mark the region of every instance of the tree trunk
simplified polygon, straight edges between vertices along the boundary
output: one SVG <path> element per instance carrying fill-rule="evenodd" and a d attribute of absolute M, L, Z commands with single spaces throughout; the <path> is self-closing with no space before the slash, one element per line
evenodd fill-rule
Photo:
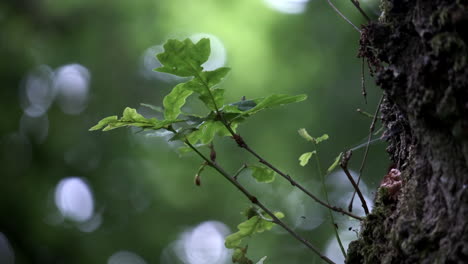
<path fill-rule="evenodd" d="M 390 135 L 388 151 L 396 169 L 401 170 L 402 184 L 401 190 L 379 190 L 375 208 L 364 222 L 359 239 L 350 244 L 347 263 L 468 263 L 468 73 L 467 58 L 468 24 L 468 0 L 382 0 L 382 15 L 378 21 L 363 28 L 360 55 L 368 60 L 378 84 L 384 90 L 385 98 L 381 110 L 381 116 L 386 128 L 386 134 Z"/>

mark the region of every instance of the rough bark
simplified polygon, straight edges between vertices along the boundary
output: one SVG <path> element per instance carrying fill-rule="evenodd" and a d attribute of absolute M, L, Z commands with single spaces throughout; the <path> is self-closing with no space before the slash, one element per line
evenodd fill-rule
<path fill-rule="evenodd" d="M 379 21 L 364 27 L 361 39 L 361 55 L 368 59 L 378 84 L 383 90 L 386 97 L 382 106 L 382 119 L 390 136 L 388 151 L 395 166 L 402 174 L 403 183 L 396 200 L 383 189 L 379 190 L 376 206 L 364 222 L 359 240 L 350 244 L 347 263 L 468 263 L 468 72 L 467 59 L 468 27 L 468 0 L 382 0 L 382 15 Z"/>

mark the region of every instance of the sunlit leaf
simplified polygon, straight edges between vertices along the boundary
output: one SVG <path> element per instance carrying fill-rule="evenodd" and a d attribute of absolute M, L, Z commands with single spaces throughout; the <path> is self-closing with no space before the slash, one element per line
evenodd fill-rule
<path fill-rule="evenodd" d="M 210 54 L 210 43 L 208 38 L 204 38 L 195 44 L 188 38 L 183 41 L 172 39 L 167 41 L 164 45 L 164 52 L 157 55 L 158 59 L 163 66 L 154 70 L 167 73 L 183 77 L 195 76 L 203 70 L 202 64 L 207 61 Z"/>
<path fill-rule="evenodd" d="M 312 152 L 303 153 L 299 158 L 300 164 L 302 166 L 304 166 L 308 164 L 309 160 L 312 156 L 312 155 L 316 154 L 316 151 L 312 151 Z"/>
<path fill-rule="evenodd" d="M 193 92 L 190 90 L 185 89 L 183 84 L 178 84 L 180 85 L 175 86 L 171 92 L 166 96 L 165 97 L 163 101 L 164 109 L 164 114 L 165 118 L 169 120 L 177 118 L 181 112 L 181 107 L 185 104 L 186 100 L 186 98 L 190 96 Z"/>
<path fill-rule="evenodd" d="M 211 88 L 220 83 L 226 76 L 229 72 L 231 68 L 226 67 L 222 67 L 212 71 L 205 71 L 200 73 L 200 76 L 208 87 L 209 88 Z"/>
<path fill-rule="evenodd" d="M 317 138 L 315 138 L 315 141 L 317 144 L 323 141 L 328 140 L 329 136 L 326 134 L 323 135 Z"/>
<path fill-rule="evenodd" d="M 265 231 L 270 230 L 274 225 L 273 221 L 268 221 L 263 218 L 272 219 L 267 216 L 259 216 L 257 215 L 241 223 L 237 226 L 239 231 L 226 237 L 225 242 L 225 246 L 230 249 L 235 248 L 241 243 L 244 238 L 249 237 L 257 233 L 261 233 Z M 275 212 L 275 216 L 279 218 L 283 218 L 284 214 L 280 212 Z"/>
<path fill-rule="evenodd" d="M 249 114 L 253 114 L 259 111 L 269 108 L 286 104 L 298 102 L 305 100 L 308 97 L 305 95 L 299 95 L 293 96 L 282 94 L 275 94 L 264 98 L 258 99 L 255 100 L 256 106 L 242 113 L 245 115 Z"/>
<path fill-rule="evenodd" d="M 98 124 L 90 128 L 89 131 L 93 131 L 102 129 L 110 123 L 116 122 L 118 120 L 118 116 L 109 116 L 99 121 Z"/>
<path fill-rule="evenodd" d="M 339 164 L 340 160 L 341 162 L 341 158 L 343 154 L 344 153 L 340 153 L 335 159 L 334 163 L 327 169 L 327 173 L 329 173 L 333 171 Z"/>
<path fill-rule="evenodd" d="M 146 118 L 137 112 L 135 109 L 127 107 L 124 111 L 122 118 L 118 119 L 118 116 L 113 116 L 102 119 L 98 124 L 94 126 L 90 129 L 91 131 L 96 130 L 102 129 L 102 131 L 107 131 L 118 128 L 128 126 L 138 127 L 144 129 L 148 129 L 157 130 L 162 128 L 166 128 L 171 124 L 183 121 L 175 119 L 173 120 L 164 120 L 160 121 L 155 118 Z"/>
<path fill-rule="evenodd" d="M 310 141 L 316 144 L 320 143 L 323 141 L 327 140 L 330 137 L 326 134 L 325 134 L 317 138 L 315 138 L 309 135 L 309 134 L 305 128 L 302 128 L 298 130 L 299 135 L 308 141 Z"/>
<path fill-rule="evenodd" d="M 314 138 L 308 134 L 307 130 L 304 128 L 302 128 L 298 130 L 299 135 L 308 141 L 314 142 Z"/>
<path fill-rule="evenodd" d="M 275 178 L 275 172 L 269 168 L 261 166 L 249 166 L 249 167 L 252 171 L 252 175 L 256 180 L 257 182 L 268 183 L 273 182 Z"/>

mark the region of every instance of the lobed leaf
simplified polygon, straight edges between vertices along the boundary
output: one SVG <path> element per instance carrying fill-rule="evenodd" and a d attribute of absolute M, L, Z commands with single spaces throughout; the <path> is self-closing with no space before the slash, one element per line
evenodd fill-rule
<path fill-rule="evenodd" d="M 113 116 L 107 117 L 98 122 L 99 123 L 91 128 L 90 127 L 90 131 L 98 130 L 107 131 L 118 128 L 128 126 L 139 127 L 143 129 L 148 129 L 157 130 L 162 128 L 166 128 L 171 124 L 183 121 L 175 119 L 173 120 L 164 120 L 160 121 L 155 118 L 145 118 L 134 109 L 128 107 L 124 110 L 122 118 L 118 119 L 118 116 Z"/>
<path fill-rule="evenodd" d="M 270 230 L 275 224 L 271 221 L 266 221 L 270 218 L 267 216 L 260 216 L 256 215 L 258 216 L 254 216 L 238 225 L 238 232 L 232 234 L 226 237 L 225 244 L 226 248 L 232 249 L 237 247 L 241 243 L 244 238 L 249 237 L 257 233 L 261 233 L 265 231 Z M 283 218 L 284 214 L 280 212 L 275 212 L 275 216 L 279 218 Z"/>
<path fill-rule="evenodd" d="M 269 183 L 274 181 L 275 177 L 275 172 L 269 168 L 262 166 L 249 166 L 249 167 L 252 171 L 252 177 L 256 179 L 257 182 L 265 183 Z"/>
<path fill-rule="evenodd" d="M 109 116 L 99 121 L 98 124 L 90 128 L 89 131 L 93 131 L 102 129 L 103 128 L 111 123 L 118 121 L 118 116 Z"/>
<path fill-rule="evenodd" d="M 163 66 L 154 70 L 184 77 L 195 76 L 203 70 L 202 64 L 207 61 L 210 54 L 210 43 L 208 38 L 203 38 L 195 44 L 188 38 L 183 41 L 172 39 L 168 40 L 164 45 L 164 52 L 156 55 L 158 59 Z"/>
<path fill-rule="evenodd" d="M 283 94 L 274 94 L 267 97 L 254 100 L 256 104 L 253 108 L 251 108 L 248 110 L 243 112 L 243 115 L 250 115 L 262 110 L 273 107 L 291 103 L 299 102 L 304 100 L 308 97 L 305 95 L 301 95 L 291 96 Z"/>
<path fill-rule="evenodd" d="M 188 90 L 184 87 L 184 84 L 178 84 L 178 85 L 174 87 L 172 91 L 163 99 L 164 113 L 165 118 L 169 120 L 177 118 L 181 112 L 181 107 L 185 104 L 186 100 L 186 98 L 190 96 L 193 92 L 194 91 Z"/>
<path fill-rule="evenodd" d="M 211 91 L 211 95 L 207 92 L 203 92 L 199 97 L 200 100 L 204 102 L 205 106 L 211 110 L 214 111 L 224 104 L 224 89 L 214 89 L 212 90 Z"/>
<path fill-rule="evenodd" d="M 303 166 L 307 165 L 311 157 L 315 154 L 316 154 L 316 151 L 314 151 L 310 152 L 304 153 L 299 157 L 300 165 Z"/>

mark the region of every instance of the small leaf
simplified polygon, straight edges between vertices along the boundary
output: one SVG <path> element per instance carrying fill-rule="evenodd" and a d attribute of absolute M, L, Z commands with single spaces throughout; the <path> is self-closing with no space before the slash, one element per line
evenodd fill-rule
<path fill-rule="evenodd" d="M 257 103 L 256 106 L 242 113 L 245 115 L 248 114 L 253 114 L 264 109 L 265 109 L 286 104 L 298 102 L 305 100 L 308 97 L 305 95 L 301 95 L 291 96 L 283 94 L 274 94 L 265 98 L 261 98 L 254 101 Z"/>
<path fill-rule="evenodd" d="M 302 166 L 304 166 L 308 164 L 309 160 L 312 156 L 312 155 L 316 154 L 316 151 L 312 151 L 312 152 L 303 153 L 299 158 L 300 164 Z"/>
<path fill-rule="evenodd" d="M 197 76 L 203 69 L 202 64 L 207 61 L 210 53 L 210 43 L 208 38 L 204 38 L 195 44 L 188 38 L 182 41 L 172 39 L 167 41 L 164 45 L 164 52 L 156 55 L 158 59 L 163 66 L 155 70 L 158 71 L 168 73 L 182 77 Z"/>
<path fill-rule="evenodd" d="M 315 138 L 309 135 L 305 128 L 302 128 L 298 130 L 299 135 L 308 141 L 312 142 L 316 144 L 317 144 L 328 139 L 330 137 L 326 134 L 325 134 L 317 138 Z"/>
<path fill-rule="evenodd" d="M 256 264 L 264 264 L 264 262 L 267 258 L 267 256 L 265 256 L 261 258 Z"/>
<path fill-rule="evenodd" d="M 307 130 L 304 128 L 302 128 L 298 130 L 299 135 L 308 141 L 314 142 L 314 138 L 308 134 Z"/>
<path fill-rule="evenodd" d="M 323 135 L 317 138 L 315 138 L 315 141 L 317 144 L 323 141 L 328 140 L 329 136 L 326 134 Z"/>
<path fill-rule="evenodd" d="M 99 130 L 106 126 L 110 123 L 112 123 L 118 120 L 118 116 L 109 116 L 99 121 L 98 124 L 90 128 L 89 131 L 92 131 Z"/>
<path fill-rule="evenodd" d="M 269 230 L 274 226 L 273 222 L 265 220 L 264 218 L 271 219 L 267 216 L 261 216 L 263 217 L 257 215 L 241 223 L 237 226 L 239 231 L 230 235 L 225 238 L 225 244 L 226 248 L 232 249 L 237 247 L 241 243 L 244 238 L 248 237 L 257 233 L 261 233 L 265 231 Z M 282 219 L 285 215 L 280 212 L 275 212 L 275 216 Z"/>
<path fill-rule="evenodd" d="M 181 112 L 181 107 L 185 104 L 186 100 L 186 98 L 190 96 L 193 92 L 191 90 L 187 90 L 184 86 L 184 84 L 180 84 L 176 86 L 175 86 L 171 92 L 163 99 L 164 110 L 164 114 L 165 118 L 169 120 L 177 118 Z"/>
<path fill-rule="evenodd" d="M 249 166 L 249 167 L 252 171 L 252 175 L 256 180 L 257 182 L 268 183 L 273 182 L 275 178 L 275 172 L 272 170 L 266 167 L 260 166 Z"/>
<path fill-rule="evenodd" d="M 151 109 L 157 112 L 162 112 L 160 113 L 164 112 L 163 108 L 159 106 L 155 106 L 150 104 L 142 103 L 140 105 Z"/>
<path fill-rule="evenodd" d="M 336 158 L 333 164 L 327 169 L 327 173 L 329 173 L 333 171 L 338 165 L 340 161 L 343 154 L 344 153 L 340 153 Z"/>

